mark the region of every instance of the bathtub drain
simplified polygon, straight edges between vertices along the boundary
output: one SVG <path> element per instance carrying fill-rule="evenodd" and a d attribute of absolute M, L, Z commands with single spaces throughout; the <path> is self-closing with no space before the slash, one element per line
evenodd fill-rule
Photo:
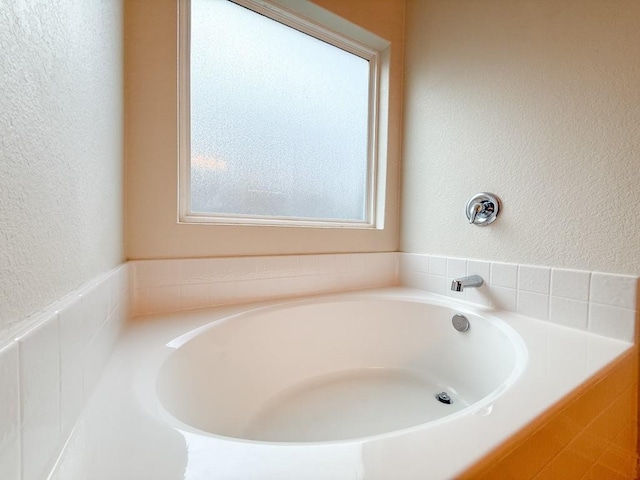
<path fill-rule="evenodd" d="M 452 398 L 445 392 L 441 392 L 436 395 L 436 399 L 442 403 L 447 404 L 452 404 L 453 402 Z"/>

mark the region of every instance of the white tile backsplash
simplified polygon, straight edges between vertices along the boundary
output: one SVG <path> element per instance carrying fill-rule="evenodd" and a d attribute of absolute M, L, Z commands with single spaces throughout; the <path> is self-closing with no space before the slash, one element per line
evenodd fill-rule
<path fill-rule="evenodd" d="M 96 333 L 90 342 L 85 348 L 83 360 L 83 395 L 84 399 L 88 399 L 98 381 L 114 347 L 125 320 L 124 309 L 117 309 L 116 312 L 107 319 Z"/>
<path fill-rule="evenodd" d="M 175 311 L 180 309 L 180 297 L 181 289 L 180 285 L 174 285 L 170 286 L 165 286 L 142 288 L 142 305 L 140 308 L 146 313 L 157 313 Z M 135 311 L 139 308 L 136 304 Z"/>
<path fill-rule="evenodd" d="M 636 304 L 637 277 L 617 275 L 595 272 L 591 275 L 590 298 L 590 302 L 630 309 L 636 309 Z"/>
<path fill-rule="evenodd" d="M 555 297 L 560 297 L 583 301 L 589 301 L 589 293 L 591 272 L 578 270 L 553 268 L 551 275 L 551 295 Z"/>
<path fill-rule="evenodd" d="M 478 288 L 468 289 L 466 292 L 466 300 L 473 303 L 484 306 L 492 306 L 489 286 L 485 284 L 482 286 Z M 495 288 L 501 288 L 500 286 Z"/>
<path fill-rule="evenodd" d="M 518 268 L 518 290 L 520 290 L 537 293 L 548 295 L 550 291 L 550 275 L 551 269 L 547 267 L 542 267 L 527 265 L 520 265 Z"/>
<path fill-rule="evenodd" d="M 60 354 L 61 368 L 64 369 L 81 360 L 84 348 L 90 339 L 94 332 L 93 325 L 86 319 L 91 318 L 90 308 L 90 304 L 84 301 L 84 295 L 76 294 L 72 299 L 58 310 L 58 319 L 60 331 Z"/>
<path fill-rule="evenodd" d="M 474 275 L 478 275 L 483 278 L 484 286 L 487 286 L 491 284 L 490 278 L 491 264 L 490 262 L 475 260 L 467 260 L 467 269 L 466 274 L 467 276 Z"/>
<path fill-rule="evenodd" d="M 527 316 L 543 320 L 547 320 L 549 315 L 549 297 L 548 295 L 517 289 L 517 312 Z"/>
<path fill-rule="evenodd" d="M 19 480 L 21 476 L 20 431 L 20 405 L 18 343 L 13 342 L 0 350 L 0 471 L 0 478 L 10 480 Z"/>
<path fill-rule="evenodd" d="M 109 289 L 108 282 L 101 282 L 91 286 L 89 289 L 82 294 L 83 314 L 87 323 L 88 321 L 92 333 L 97 331 L 107 318 L 109 311 Z"/>
<path fill-rule="evenodd" d="M 636 311 L 613 306 L 590 303 L 589 307 L 588 330 L 601 335 L 631 342 L 634 342 L 634 330 Z"/>
<path fill-rule="evenodd" d="M 490 289 L 491 305 L 499 309 L 516 312 L 517 307 L 517 290 L 514 288 L 495 286 L 491 286 Z"/>
<path fill-rule="evenodd" d="M 215 280 L 214 273 L 213 263 L 211 259 L 187 259 L 180 263 L 180 285 L 201 284 L 205 284 Z"/>
<path fill-rule="evenodd" d="M 436 294 L 445 295 L 447 291 L 448 286 L 447 285 L 447 281 L 446 277 L 436 275 L 428 274 L 428 281 L 429 291 Z"/>
<path fill-rule="evenodd" d="M 427 291 L 431 291 L 429 285 L 429 276 L 427 273 L 415 272 L 401 267 L 400 276 L 400 283 L 404 285 L 410 285 L 414 287 Z"/>
<path fill-rule="evenodd" d="M 482 305 L 515 312 L 538 319 L 627 341 L 633 341 L 635 329 L 635 315 L 637 300 L 638 277 L 531 265 L 522 265 L 507 263 L 402 253 L 399 261 L 401 281 L 404 285 Z M 466 275 L 481 275 L 485 284 L 478 288 L 469 288 L 459 294 L 450 290 L 451 280 L 462 272 L 462 265 L 466 265 Z M 419 272 L 428 264 L 430 273 L 427 277 Z"/>
<path fill-rule="evenodd" d="M 507 263 L 501 263 L 491 262 L 491 277 L 490 281 L 492 286 L 506 287 L 515 289 L 517 287 L 518 265 Z"/>
<path fill-rule="evenodd" d="M 550 302 L 549 319 L 552 323 L 556 323 L 562 325 L 583 330 L 587 330 L 588 320 L 588 302 L 560 297 L 550 296 Z"/>
<path fill-rule="evenodd" d="M 429 256 L 423 255 L 412 255 L 411 264 L 413 271 L 424 273 L 429 273 Z"/>
<path fill-rule="evenodd" d="M 84 401 L 84 388 L 82 370 L 82 366 L 84 350 L 93 333 L 92 324 L 86 320 L 90 317 L 90 304 L 84 301 L 84 296 L 80 294 L 74 294 L 58 311 L 58 322 L 60 330 L 60 431 L 63 436 L 69 434 L 82 409 Z M 111 301 L 118 303 L 118 297 L 116 293 Z M 109 289 L 114 292 L 114 287 Z M 112 308 L 110 302 L 109 309 Z"/>
<path fill-rule="evenodd" d="M 465 276 L 467 271 L 466 265 L 467 261 L 465 259 L 453 258 L 448 258 L 446 265 L 446 276 L 453 279 Z"/>
<path fill-rule="evenodd" d="M 84 359 L 82 355 L 79 355 L 75 362 L 73 362 L 61 368 L 60 375 L 60 430 L 63 438 L 70 433 L 83 408 L 85 398 L 84 395 L 84 382 L 83 367 Z"/>
<path fill-rule="evenodd" d="M 127 266 L 123 265 L 94 279 L 30 318 L 28 329 L 18 334 L 11 342 L 0 348 L 0 478 L 10 480 L 46 479 L 47 474 L 78 418 L 90 391 L 84 377 L 87 370 L 88 352 L 102 351 L 102 362 L 94 365 L 94 377 L 99 377 L 120 329 L 128 317 L 129 305 L 129 275 Z M 108 337 L 100 333 L 106 330 L 111 331 Z"/>
<path fill-rule="evenodd" d="M 212 305 L 221 305 L 228 301 L 228 299 L 238 299 L 239 295 L 238 293 L 242 288 L 241 282 L 217 282 L 208 285 L 209 291 L 209 300 Z M 135 311 L 145 311 L 143 310 L 138 310 L 145 306 L 138 306 Z"/>
<path fill-rule="evenodd" d="M 180 261 L 174 260 L 147 260 L 145 261 L 133 262 L 135 270 L 135 278 L 143 285 L 147 287 L 153 287 L 177 285 L 180 283 Z"/>
<path fill-rule="evenodd" d="M 134 315 L 168 312 L 225 304 L 255 301 L 263 299 L 396 285 L 398 281 L 398 253 L 334 254 L 248 257 L 210 259 L 131 261 L 135 273 L 133 297 L 134 301 L 133 309 Z M 167 262 L 168 266 L 162 266 L 160 262 Z M 426 266 L 429 260 L 423 260 Z"/>
<path fill-rule="evenodd" d="M 196 285 L 187 284 L 180 286 L 180 309 L 194 309 L 201 308 L 210 304 L 209 293 L 209 286 L 206 284 L 194 284 Z"/>
<path fill-rule="evenodd" d="M 433 275 L 437 275 L 444 276 L 446 275 L 446 266 L 447 260 L 445 257 L 433 256 L 429 256 L 429 273 Z"/>
<path fill-rule="evenodd" d="M 18 337 L 21 409 L 21 429 L 22 475 L 23 480 L 39 480 L 46 477 L 47 468 L 57 449 L 60 442 L 59 393 L 60 378 L 59 359 L 59 331 L 57 313 L 52 313 L 49 318 L 44 319 L 28 332 Z"/>

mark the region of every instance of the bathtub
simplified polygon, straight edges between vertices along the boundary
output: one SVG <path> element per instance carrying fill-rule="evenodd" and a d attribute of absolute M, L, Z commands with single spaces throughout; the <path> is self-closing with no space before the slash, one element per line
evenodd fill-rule
<path fill-rule="evenodd" d="M 477 412 L 489 405 L 517 379 L 526 362 L 526 347 L 516 332 L 504 322 L 487 314 L 480 315 L 462 307 L 454 308 L 418 298 L 401 299 L 344 297 L 337 299 L 316 299 L 257 309 L 220 320 L 175 339 L 168 345 L 175 349 L 159 369 L 155 391 L 168 423 L 180 429 L 208 435 L 269 442 L 332 442 L 384 434 Z M 453 316 L 462 314 L 469 323 L 469 328 L 463 332 L 456 330 L 452 323 Z"/>
<path fill-rule="evenodd" d="M 51 478 L 134 479 L 386 479 L 446 479 L 456 477 L 631 347 L 628 343 L 406 288 L 392 288 L 138 318 L 130 323 Z M 456 331 L 451 318 L 459 313 L 469 320 L 468 331 Z M 443 392 L 451 403 L 441 401 Z"/>

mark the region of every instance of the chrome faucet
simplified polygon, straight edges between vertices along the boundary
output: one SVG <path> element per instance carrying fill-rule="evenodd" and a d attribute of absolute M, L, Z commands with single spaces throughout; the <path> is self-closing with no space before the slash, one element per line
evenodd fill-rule
<path fill-rule="evenodd" d="M 463 277 L 453 280 L 451 286 L 451 290 L 456 292 L 460 292 L 464 290 L 464 288 L 479 287 L 483 285 L 483 279 L 478 275 L 470 275 L 472 276 Z"/>

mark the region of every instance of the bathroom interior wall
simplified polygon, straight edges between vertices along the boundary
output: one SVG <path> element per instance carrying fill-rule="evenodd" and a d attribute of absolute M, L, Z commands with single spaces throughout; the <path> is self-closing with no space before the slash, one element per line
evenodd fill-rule
<path fill-rule="evenodd" d="M 28 316 L 91 279 L 123 262 L 123 146 L 122 5 L 120 1 L 74 0 L 61 2 L 32 1 L 28 2 L 0 1 L 0 80 L 2 87 L 0 105 L 0 342 L 24 326 Z"/>
<path fill-rule="evenodd" d="M 177 39 L 177 0 L 127 0 L 125 4 L 125 95 L 127 134 L 125 151 L 127 170 L 126 253 L 128 259 L 144 259 L 320 253 L 397 251 L 399 246 L 399 162 L 401 142 L 404 3 L 394 0 L 367 1 L 317 0 L 317 5 L 391 42 L 389 129 L 385 221 L 384 229 L 370 230 L 233 226 L 177 223 Z"/>
<path fill-rule="evenodd" d="M 640 42 L 640 3 L 635 0 L 598 1 L 512 0 L 485 0 L 478 2 L 455 0 L 408 0 L 406 17 L 405 122 L 401 251 L 631 274 L 640 274 L 640 188 L 640 76 L 638 49 Z M 488 227 L 470 226 L 463 211 L 467 201 L 477 192 L 490 191 L 502 198 L 503 210 L 496 223 Z"/>

